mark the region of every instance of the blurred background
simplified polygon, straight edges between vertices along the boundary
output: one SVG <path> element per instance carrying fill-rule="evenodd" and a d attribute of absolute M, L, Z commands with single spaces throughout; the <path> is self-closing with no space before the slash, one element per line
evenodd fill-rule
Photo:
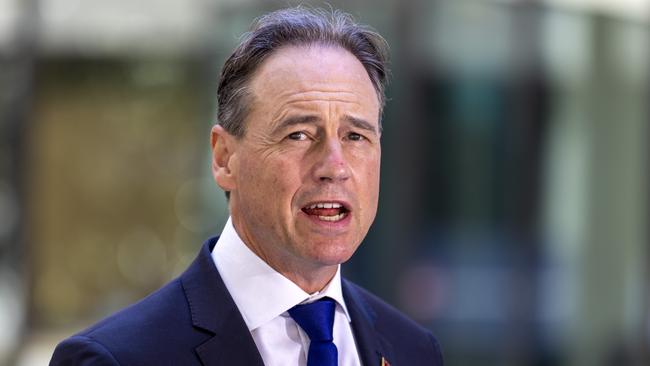
<path fill-rule="evenodd" d="M 378 217 L 362 248 L 344 268 L 347 275 L 388 300 L 434 332 L 442 343 L 448 366 L 600 366 L 650 365 L 650 247 L 648 177 L 650 170 L 650 0 L 432 0 L 328 1 L 372 26 L 387 38 L 392 48 L 392 75 L 384 125 L 381 199 Z M 0 365 L 46 365 L 57 342 L 110 313 L 148 294 L 183 271 L 198 251 L 204 239 L 219 232 L 228 215 L 224 196 L 212 181 L 209 169 L 209 129 L 215 121 L 215 89 L 221 64 L 256 16 L 297 2 L 214 0 L 0 0 Z"/>

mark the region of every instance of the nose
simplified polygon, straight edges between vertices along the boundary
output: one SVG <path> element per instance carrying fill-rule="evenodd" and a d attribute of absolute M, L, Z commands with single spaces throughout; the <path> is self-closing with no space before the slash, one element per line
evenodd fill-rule
<path fill-rule="evenodd" d="M 344 153 L 342 143 L 337 139 L 329 139 L 323 141 L 322 145 L 318 152 L 317 161 L 314 168 L 314 178 L 319 181 L 324 182 L 346 181 L 350 176 L 350 168 Z"/>

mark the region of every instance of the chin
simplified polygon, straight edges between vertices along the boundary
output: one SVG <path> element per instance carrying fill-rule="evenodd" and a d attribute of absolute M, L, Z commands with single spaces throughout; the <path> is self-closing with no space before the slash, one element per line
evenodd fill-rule
<path fill-rule="evenodd" d="M 341 264 L 347 262 L 352 256 L 356 250 L 357 246 L 353 248 L 327 248 L 328 250 L 323 251 L 319 251 L 311 256 L 318 263 L 324 266 L 332 266 Z"/>

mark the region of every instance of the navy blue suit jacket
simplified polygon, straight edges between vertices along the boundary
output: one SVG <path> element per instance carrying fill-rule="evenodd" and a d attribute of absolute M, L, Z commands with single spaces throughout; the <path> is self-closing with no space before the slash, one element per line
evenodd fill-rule
<path fill-rule="evenodd" d="M 211 257 L 211 250 L 217 241 L 213 238 L 204 244 L 199 255 L 186 271 L 179 277 L 139 302 L 109 317 L 87 329 L 61 342 L 55 349 L 50 365 L 55 366 L 82 365 L 105 365 L 140 366 L 147 365 L 262 366 L 263 362 L 242 317 L 221 278 Z M 430 333 L 370 293 L 346 280 L 343 280 L 343 293 L 352 321 L 353 332 L 362 364 L 366 366 L 380 366 L 382 356 L 393 366 L 442 366 L 443 362 L 438 343 Z"/>

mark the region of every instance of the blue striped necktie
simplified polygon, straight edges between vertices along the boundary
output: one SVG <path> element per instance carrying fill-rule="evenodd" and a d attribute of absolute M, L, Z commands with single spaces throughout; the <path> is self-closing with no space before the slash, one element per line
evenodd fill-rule
<path fill-rule="evenodd" d="M 288 311 L 290 315 L 307 334 L 310 339 L 310 343 L 307 361 L 307 366 L 337 366 L 338 354 L 336 346 L 333 342 L 333 329 L 334 315 L 336 304 L 332 298 L 324 298 L 311 303 L 302 305 L 296 305 Z"/>

